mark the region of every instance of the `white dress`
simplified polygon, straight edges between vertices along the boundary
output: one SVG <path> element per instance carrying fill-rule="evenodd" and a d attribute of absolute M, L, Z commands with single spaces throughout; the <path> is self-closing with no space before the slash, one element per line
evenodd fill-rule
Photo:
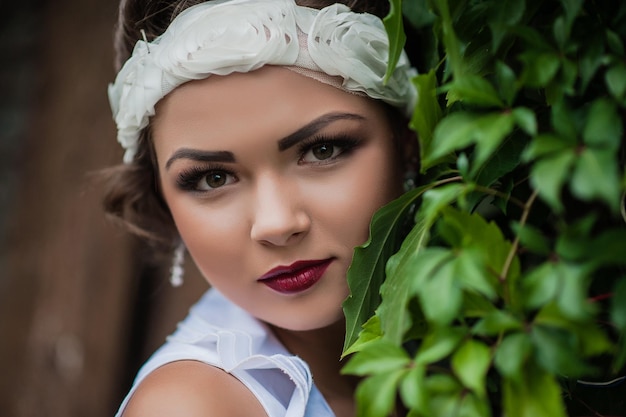
<path fill-rule="evenodd" d="M 265 325 L 231 302 L 214 289 L 210 289 L 191 309 L 186 319 L 179 324 L 178 328 L 141 368 L 129 392 L 117 412 L 116 417 L 120 417 L 130 398 L 141 381 L 154 370 L 168 363 L 183 360 L 196 360 L 220 368 L 233 375 L 246 385 L 262 405 L 269 417 L 334 417 L 333 413 L 321 394 L 313 383 L 308 365 L 300 358 L 289 353 L 268 329 Z"/>

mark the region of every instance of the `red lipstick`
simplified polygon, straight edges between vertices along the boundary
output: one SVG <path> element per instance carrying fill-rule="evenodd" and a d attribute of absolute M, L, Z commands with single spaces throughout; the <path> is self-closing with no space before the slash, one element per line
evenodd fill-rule
<path fill-rule="evenodd" d="M 291 294 L 301 292 L 311 287 L 320 280 L 327 268 L 333 260 L 332 258 L 322 260 L 300 261 L 294 263 L 288 266 L 280 266 L 272 269 L 257 280 L 270 288 L 280 293 Z"/>

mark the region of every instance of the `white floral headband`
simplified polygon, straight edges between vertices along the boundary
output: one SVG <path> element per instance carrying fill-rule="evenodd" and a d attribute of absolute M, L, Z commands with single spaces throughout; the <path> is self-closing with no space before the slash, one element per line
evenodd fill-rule
<path fill-rule="evenodd" d="M 175 18 L 165 32 L 152 42 L 138 41 L 131 56 L 121 69 L 108 91 L 111 107 L 118 130 L 118 140 L 125 150 L 124 163 L 131 163 L 137 151 L 139 135 L 155 112 L 155 105 L 176 87 L 188 81 L 206 78 L 211 75 L 225 75 L 235 72 L 249 72 L 266 65 L 280 65 L 347 91 L 365 94 L 400 108 L 408 117 L 415 104 L 417 94 L 409 79 L 416 73 L 403 52 L 393 75 L 384 83 L 389 48 L 387 35 L 380 19 L 372 14 L 351 12 L 344 4 L 335 4 L 320 10 L 296 5 L 294 0 L 218 0 L 201 3 L 187 9 Z"/>

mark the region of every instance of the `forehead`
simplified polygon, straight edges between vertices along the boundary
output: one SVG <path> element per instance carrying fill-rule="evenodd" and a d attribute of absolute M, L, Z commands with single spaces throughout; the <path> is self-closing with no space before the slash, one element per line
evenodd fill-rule
<path fill-rule="evenodd" d="M 236 140 L 241 137 L 248 137 L 252 134 L 261 137 L 268 135 L 276 139 L 286 136 L 310 121 L 330 112 L 344 112 L 360 114 L 371 123 L 387 123 L 386 114 L 381 104 L 369 98 L 344 91 L 296 73 L 286 68 L 268 66 L 249 73 L 236 73 L 225 76 L 215 76 L 183 84 L 163 99 L 157 106 L 152 128 L 156 148 L 170 148 L 175 144 L 173 138 L 188 140 L 187 147 L 210 141 Z"/>

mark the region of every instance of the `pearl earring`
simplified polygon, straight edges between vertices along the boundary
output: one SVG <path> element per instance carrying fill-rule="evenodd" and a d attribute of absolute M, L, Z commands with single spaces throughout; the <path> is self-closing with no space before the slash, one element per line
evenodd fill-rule
<path fill-rule="evenodd" d="M 174 251 L 172 266 L 170 270 L 170 282 L 173 287 L 178 287 L 182 285 L 184 280 L 183 278 L 184 274 L 184 255 L 186 248 L 182 240 L 177 246 Z"/>

